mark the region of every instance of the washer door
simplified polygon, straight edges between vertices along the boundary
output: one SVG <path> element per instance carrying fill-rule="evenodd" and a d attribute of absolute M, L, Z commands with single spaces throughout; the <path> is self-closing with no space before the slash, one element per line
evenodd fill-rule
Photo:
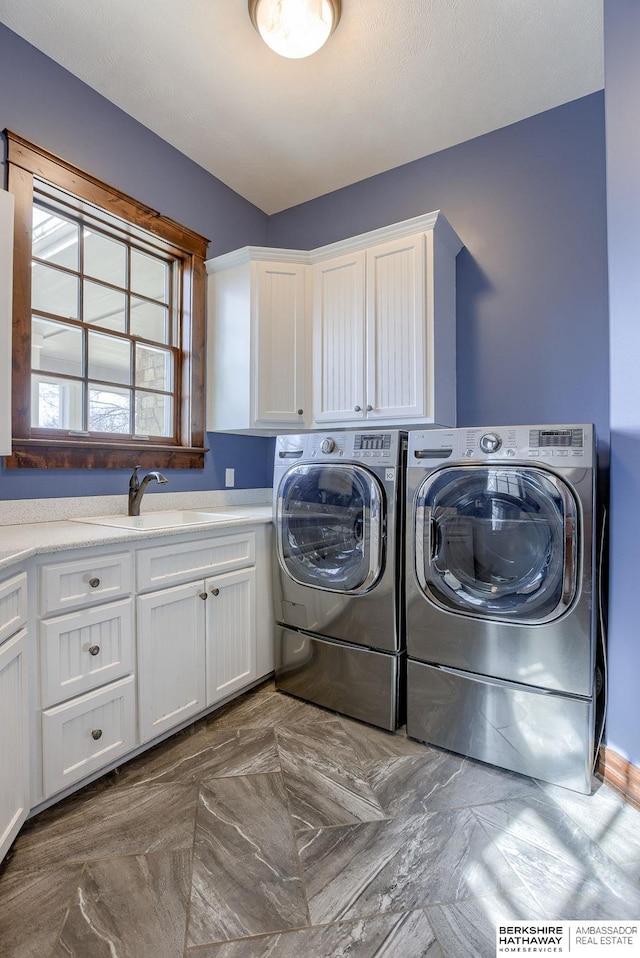
<path fill-rule="evenodd" d="M 276 533 L 278 558 L 285 572 L 295 581 L 303 585 L 340 593 L 357 594 L 369 591 L 380 577 L 383 567 L 383 491 L 376 477 L 358 465 L 338 463 L 334 464 L 299 464 L 291 468 L 282 479 L 278 493 L 276 511 Z"/>
<path fill-rule="evenodd" d="M 541 470 L 514 466 L 476 467 L 446 468 L 426 478 L 417 490 L 415 514 L 415 569 L 418 581 L 426 597 L 447 609 L 483 618 L 524 623 L 547 622 L 561 615 L 573 601 L 577 587 L 577 545 L 578 514 L 576 502 L 569 488 L 561 479 Z"/>

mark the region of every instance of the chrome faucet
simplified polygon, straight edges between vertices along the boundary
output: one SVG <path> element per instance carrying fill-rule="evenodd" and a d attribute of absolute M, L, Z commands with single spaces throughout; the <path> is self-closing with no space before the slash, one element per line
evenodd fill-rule
<path fill-rule="evenodd" d="M 150 481 L 155 481 L 159 484 L 166 484 L 169 480 L 163 475 L 156 471 L 148 473 L 140 482 L 138 478 L 138 472 L 142 466 L 134 466 L 129 483 L 128 506 L 128 516 L 139 516 L 140 512 L 140 504 L 146 488 Z"/>

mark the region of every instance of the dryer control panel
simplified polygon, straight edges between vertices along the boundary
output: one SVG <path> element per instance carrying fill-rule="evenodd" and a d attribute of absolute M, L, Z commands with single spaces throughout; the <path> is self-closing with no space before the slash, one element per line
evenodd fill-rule
<path fill-rule="evenodd" d="M 594 428 L 592 424 L 563 424 L 559 425 L 537 425 L 499 426 L 413 431 L 409 433 L 408 466 L 427 468 L 455 461 L 484 462 L 537 461 L 557 468 L 575 466 L 593 467 L 595 463 L 595 449 Z"/>

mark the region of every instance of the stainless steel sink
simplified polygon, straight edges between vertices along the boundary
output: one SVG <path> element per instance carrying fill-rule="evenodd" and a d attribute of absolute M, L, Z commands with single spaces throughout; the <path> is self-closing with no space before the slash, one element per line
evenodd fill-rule
<path fill-rule="evenodd" d="M 208 524 L 227 521 L 233 519 L 245 518 L 240 514 L 231 514 L 217 511 L 175 510 L 174 511 L 154 512 L 146 513 L 139 516 L 108 516 L 90 517 L 71 520 L 76 522 L 139 531 L 157 530 L 202 524 Z"/>

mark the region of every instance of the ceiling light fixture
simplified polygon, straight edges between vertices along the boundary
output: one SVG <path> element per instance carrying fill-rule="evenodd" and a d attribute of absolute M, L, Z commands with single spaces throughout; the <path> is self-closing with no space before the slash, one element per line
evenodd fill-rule
<path fill-rule="evenodd" d="M 279 55 L 289 58 L 303 58 L 311 55 L 322 47 L 336 27 L 341 15 L 341 0 L 248 0 L 249 14 L 253 24 L 267 45 Z"/>

